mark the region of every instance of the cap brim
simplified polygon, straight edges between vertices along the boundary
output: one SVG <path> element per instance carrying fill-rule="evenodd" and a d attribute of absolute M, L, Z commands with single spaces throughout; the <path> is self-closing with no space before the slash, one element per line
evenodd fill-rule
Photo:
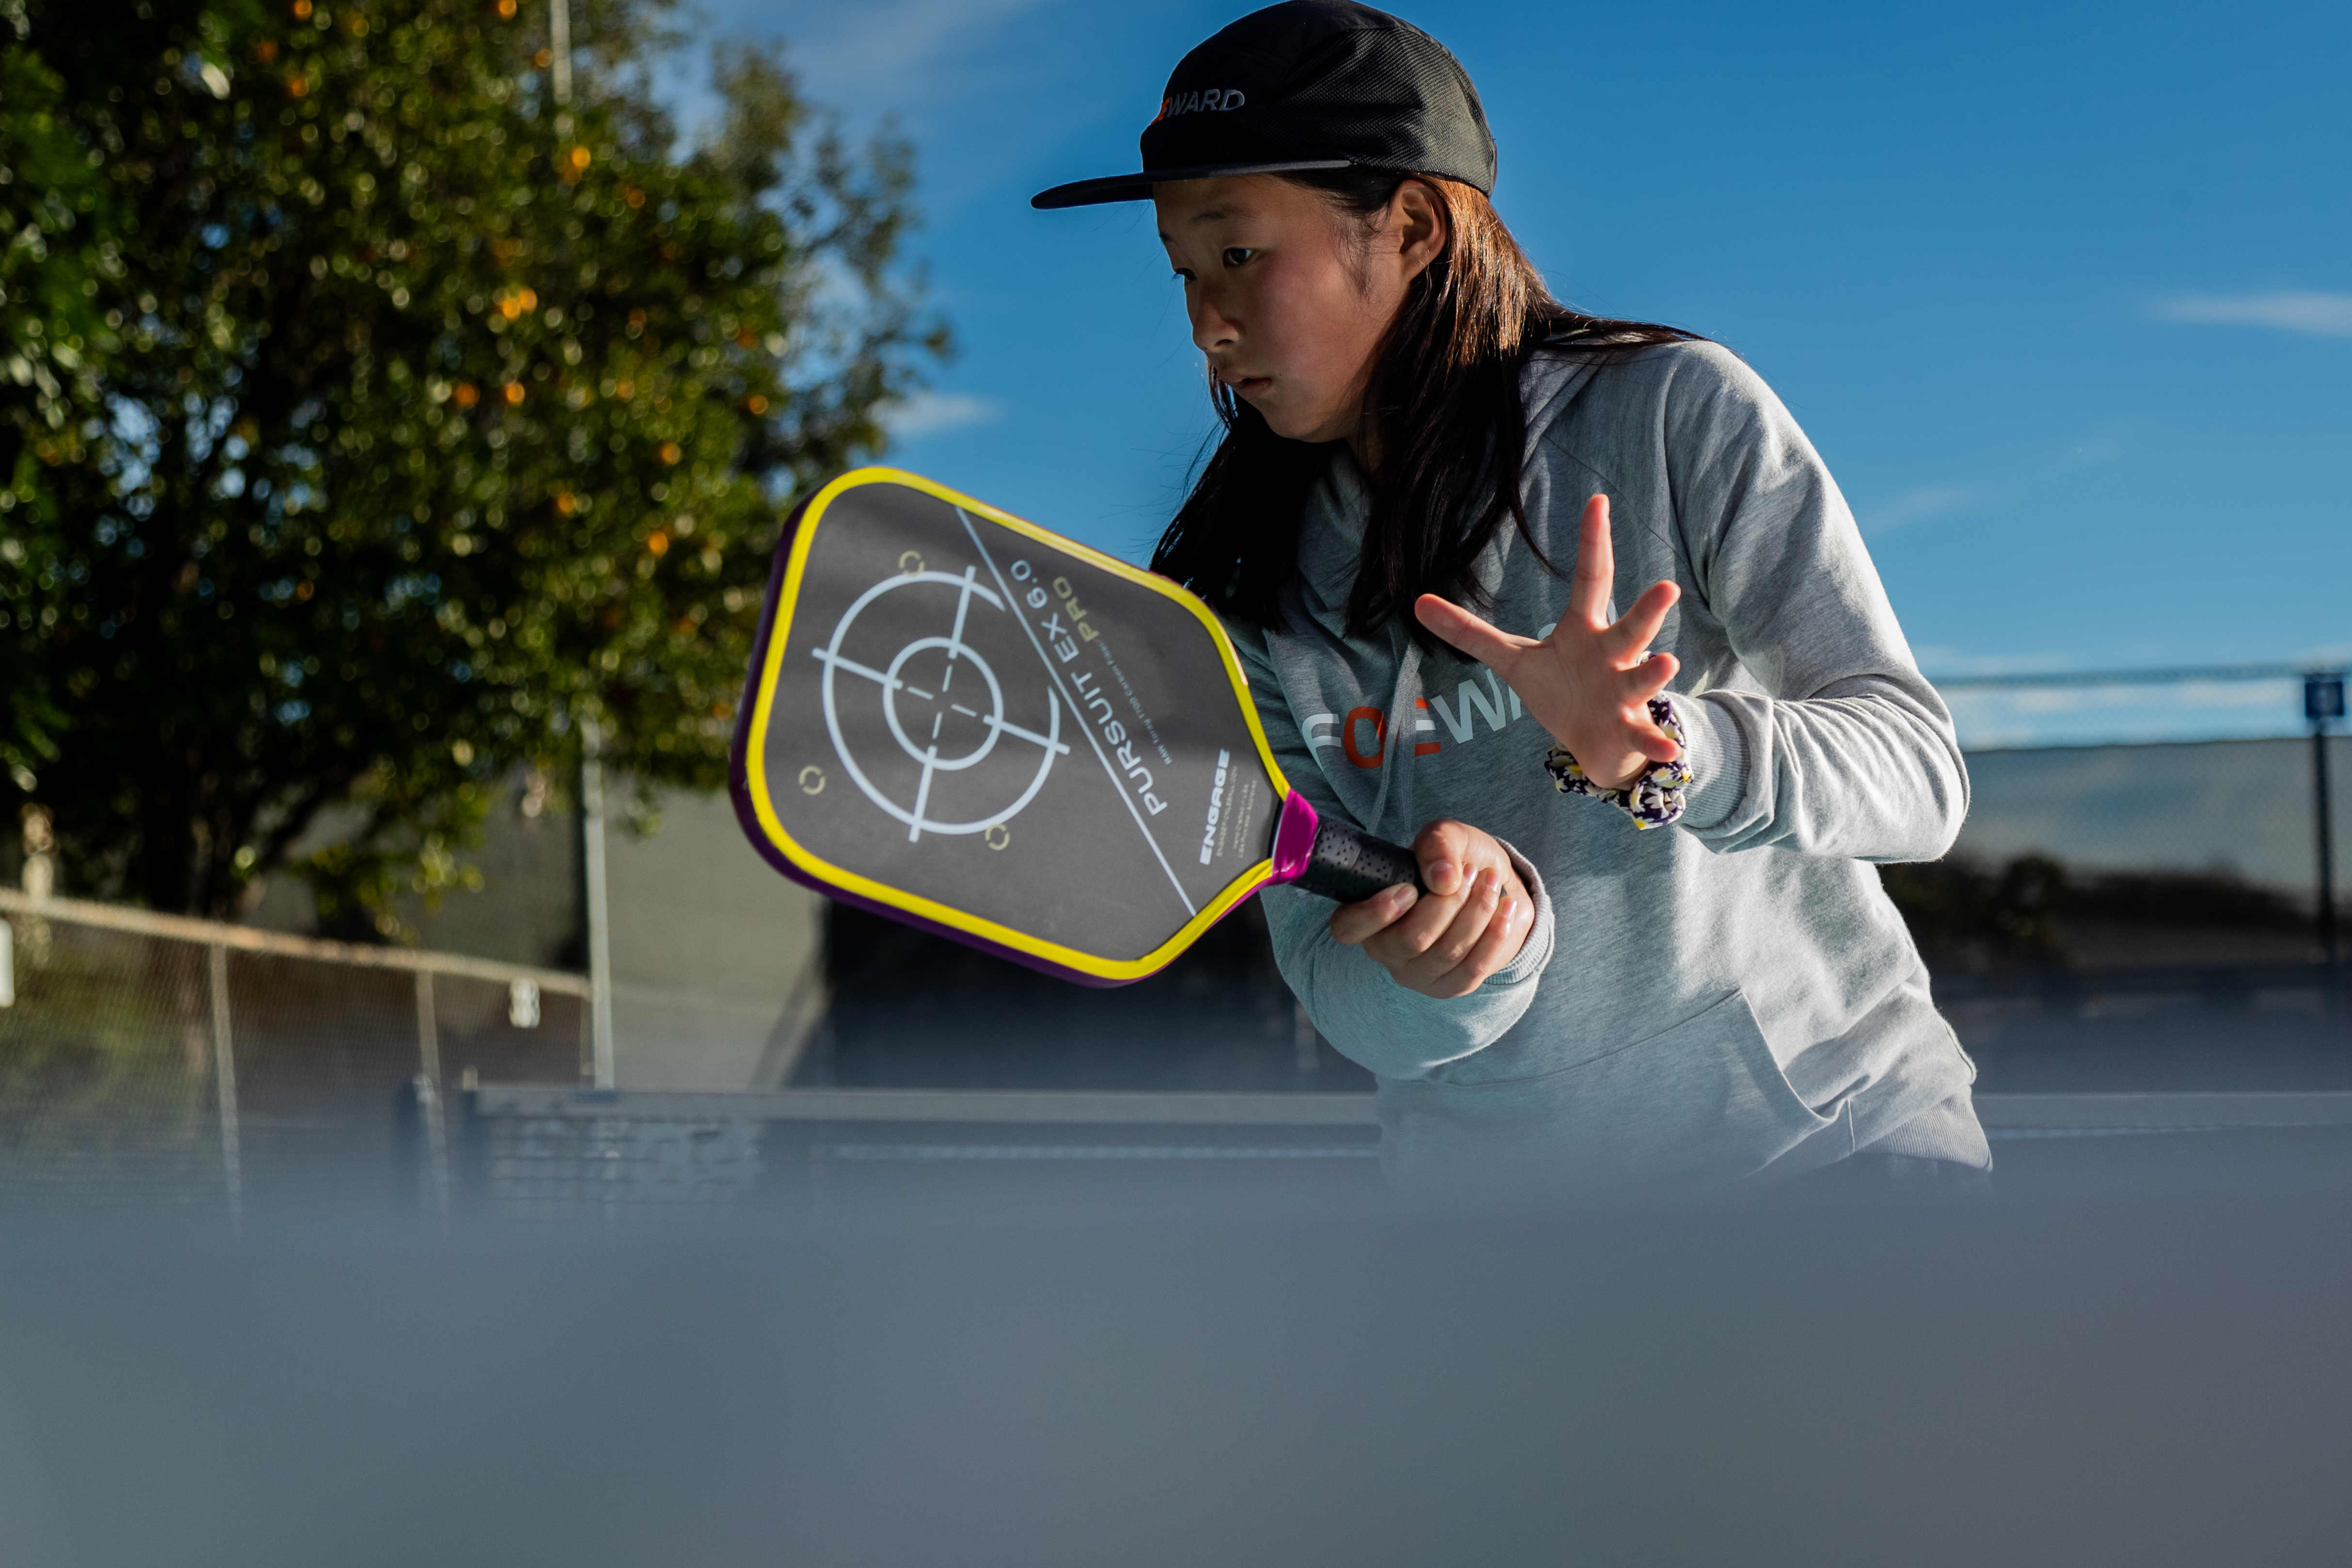
<path fill-rule="evenodd" d="M 1031 197 L 1032 208 L 1046 210 L 1118 202 L 1150 199 L 1154 184 L 1180 181 L 1232 176 L 1339 169 L 1350 166 L 1349 159 L 1221 164 L 1175 168 L 1076 182 L 1051 188 Z"/>

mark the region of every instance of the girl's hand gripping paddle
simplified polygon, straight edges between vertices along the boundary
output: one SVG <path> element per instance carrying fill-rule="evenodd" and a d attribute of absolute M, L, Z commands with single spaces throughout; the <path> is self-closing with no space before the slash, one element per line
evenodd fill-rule
<path fill-rule="evenodd" d="M 1267 746 L 1234 651 L 1212 612 L 1185 590 L 909 473 L 875 467 L 843 475 L 801 505 L 781 542 L 730 758 L 730 792 L 751 841 L 783 874 L 843 900 L 1087 985 L 1122 985 L 1158 971 L 1257 887 L 1282 882 L 1346 903 L 1418 878 L 1412 853 L 1318 813 L 1288 786 Z"/>

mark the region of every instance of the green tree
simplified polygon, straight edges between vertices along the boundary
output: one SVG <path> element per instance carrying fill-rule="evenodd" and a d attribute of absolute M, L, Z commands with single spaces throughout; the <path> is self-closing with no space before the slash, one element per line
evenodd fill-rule
<path fill-rule="evenodd" d="M 614 762 L 645 784 L 717 785 L 776 526 L 789 497 L 882 445 L 877 415 L 945 345 L 898 258 L 909 215 L 904 146 L 846 144 L 770 53 L 732 50 L 714 72 L 723 114 L 688 152 L 646 86 L 663 17 L 648 0 L 610 0 L 583 10 L 574 101 L 551 101 L 541 5 L 505 0 L 147 0 L 130 14 L 33 0 L 23 35 L 0 59 L 0 223 L 39 225 L 49 256 L 36 287 L 7 279 L 11 361 L 49 356 L 0 420 L 16 549 L 0 561 L 5 633 L 64 716 L 47 731 L 19 725 L 16 776 L 53 813 L 70 883 L 169 909 L 229 914 L 331 803 L 357 804 L 362 821 L 350 841 L 298 866 L 332 907 L 383 913 L 392 893 L 448 885 L 465 840 L 518 765 L 562 766 L 594 716 Z"/>
<path fill-rule="evenodd" d="M 120 267 L 120 256 L 100 238 L 108 231 L 107 183 L 63 121 L 63 84 L 37 56 L 20 46 L 30 28 L 21 0 L 0 0 L 0 568 L 16 569 L 55 549 L 55 494 L 35 484 L 37 465 L 83 458 L 83 424 L 102 406 L 89 354 L 107 336 L 96 298 L 102 278 Z M 53 754 L 59 716 L 47 698 L 47 674 L 31 632 L 0 606 L 0 766 L 19 787 Z"/>
<path fill-rule="evenodd" d="M 2063 864 L 2045 855 L 2026 853 L 1996 869 L 1957 856 L 1936 862 L 1885 864 L 1878 868 L 1883 885 L 1904 917 L 1924 956 L 1934 966 L 1962 970 L 1999 967 L 2063 966 L 2073 961 L 2053 921 L 2065 911 L 2075 888 Z"/>

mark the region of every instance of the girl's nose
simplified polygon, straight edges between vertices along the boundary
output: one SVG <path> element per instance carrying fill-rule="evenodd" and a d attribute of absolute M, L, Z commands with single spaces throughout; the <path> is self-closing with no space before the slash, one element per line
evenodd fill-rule
<path fill-rule="evenodd" d="M 1188 303 L 1194 344 L 1203 352 L 1212 352 L 1232 346 L 1238 340 L 1238 328 L 1218 308 L 1206 289 L 1197 291 L 1192 300 Z"/>

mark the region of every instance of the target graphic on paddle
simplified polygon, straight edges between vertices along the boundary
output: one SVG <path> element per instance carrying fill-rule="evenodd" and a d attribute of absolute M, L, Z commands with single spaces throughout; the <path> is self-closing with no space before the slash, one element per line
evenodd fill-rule
<path fill-rule="evenodd" d="M 1317 812 L 1290 789 L 1266 747 L 1238 661 L 1213 613 L 1181 588 L 909 473 L 868 467 L 835 479 L 796 510 L 779 551 L 730 758 L 730 787 L 746 834 L 778 871 L 835 896 L 1086 984 L 1123 984 L 1160 968 L 1237 902 L 1268 882 L 1289 881 L 1334 898 L 1359 899 L 1415 874 L 1411 855 Z"/>
<path fill-rule="evenodd" d="M 1007 824 L 1043 789 L 1057 758 L 1069 756 L 1059 698 L 1035 671 L 1015 665 L 1014 675 L 1042 690 L 1046 716 L 1043 733 L 1008 718 L 1004 685 L 981 648 L 993 620 L 1008 620 L 1012 610 L 998 594 L 976 581 L 977 568 L 967 567 L 961 575 L 919 570 L 877 583 L 850 605 L 816 656 L 824 664 L 823 699 L 826 730 L 849 777 L 878 809 L 907 825 L 909 842 L 926 833 L 972 834 Z M 951 620 L 944 635 L 919 636 L 902 643 L 883 669 L 855 659 L 845 649 L 875 640 L 887 643 L 951 603 Z M 897 753 L 871 770 L 861 764 L 847 732 L 871 733 L 870 712 L 877 706 Z M 877 782 L 875 773 L 901 774 L 909 764 L 918 770 L 911 796 L 904 803 Z M 1002 801 L 1002 789 L 1025 767 L 1030 771 L 1017 796 Z M 855 637 L 858 621 L 870 612 L 879 639 Z M 988 768 L 1003 743 L 1008 754 Z"/>

